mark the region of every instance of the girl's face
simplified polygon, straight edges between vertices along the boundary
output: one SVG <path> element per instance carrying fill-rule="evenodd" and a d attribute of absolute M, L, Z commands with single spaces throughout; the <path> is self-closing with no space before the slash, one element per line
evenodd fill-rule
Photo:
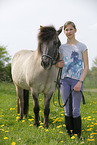
<path fill-rule="evenodd" d="M 75 30 L 73 26 L 72 25 L 72 24 L 68 25 L 67 26 L 64 31 L 64 32 L 68 39 L 76 38 L 75 37 L 76 28 Z"/>

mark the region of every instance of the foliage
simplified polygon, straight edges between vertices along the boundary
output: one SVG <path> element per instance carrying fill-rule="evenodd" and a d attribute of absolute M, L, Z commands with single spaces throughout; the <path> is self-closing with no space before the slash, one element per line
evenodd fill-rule
<path fill-rule="evenodd" d="M 11 64 L 9 63 L 11 58 L 8 53 L 5 47 L 1 47 L 0 45 L 0 81 L 11 81 Z"/>
<path fill-rule="evenodd" d="M 93 65 L 97 68 L 97 56 L 93 61 Z"/>
<path fill-rule="evenodd" d="M 93 87 L 97 88 L 97 56 L 93 61 L 93 68 L 92 66 L 91 70 L 89 70 L 84 83 L 84 87 L 87 88 L 95 88 Z"/>
<path fill-rule="evenodd" d="M 97 92 L 92 92 L 88 91 L 84 93 L 86 100 L 86 105 L 81 104 L 81 108 L 82 126 L 82 136 L 83 140 L 79 140 L 76 136 L 76 135 L 72 137 L 72 139 L 67 135 L 64 122 L 64 109 L 59 107 L 55 107 L 52 99 L 51 101 L 49 121 L 49 128 L 47 129 L 43 127 L 43 114 L 44 104 L 43 95 L 42 93 L 39 97 L 40 109 L 40 126 L 37 128 L 34 127 L 34 120 L 33 105 L 33 101 L 31 96 L 30 95 L 29 115 L 27 119 L 25 117 L 22 121 L 18 121 L 19 115 L 16 111 L 16 106 L 17 102 L 16 101 L 17 99 L 15 90 L 15 86 L 12 84 L 7 84 L 4 83 L 0 84 L 0 144 L 5 145 L 19 145 L 47 145 L 77 145 L 81 144 L 88 145 L 95 145 L 97 142 L 97 96 Z"/>

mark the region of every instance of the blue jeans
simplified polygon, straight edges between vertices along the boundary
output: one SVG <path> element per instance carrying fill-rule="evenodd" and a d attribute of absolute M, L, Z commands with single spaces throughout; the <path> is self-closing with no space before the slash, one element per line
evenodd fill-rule
<path fill-rule="evenodd" d="M 73 79 L 69 78 L 65 78 L 59 81 L 62 83 L 60 89 L 62 99 L 63 103 L 65 103 L 67 98 L 68 97 L 70 93 L 70 88 L 72 90 L 78 81 L 78 80 Z M 72 117 L 75 118 L 79 117 L 80 115 L 80 109 L 82 94 L 79 92 L 73 91 L 72 94 Z M 65 112 L 65 116 L 70 116 L 69 113 L 69 98 L 66 105 L 64 108 Z M 81 91 L 83 91 L 83 85 L 82 83 Z"/>

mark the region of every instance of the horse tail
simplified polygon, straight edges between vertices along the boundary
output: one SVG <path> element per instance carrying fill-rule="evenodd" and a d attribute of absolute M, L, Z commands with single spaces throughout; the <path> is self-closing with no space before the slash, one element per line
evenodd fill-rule
<path fill-rule="evenodd" d="M 27 116 L 29 107 L 29 91 L 24 89 L 23 91 L 24 103 L 24 116 L 25 114 L 27 118 Z"/>

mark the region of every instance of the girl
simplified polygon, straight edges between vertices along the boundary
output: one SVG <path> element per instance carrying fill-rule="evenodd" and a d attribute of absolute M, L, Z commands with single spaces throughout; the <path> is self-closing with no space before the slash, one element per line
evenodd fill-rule
<path fill-rule="evenodd" d="M 61 79 L 61 85 L 60 90 L 63 102 L 64 104 L 67 98 L 70 93 L 70 90 L 74 89 L 74 91 L 72 93 L 72 115 L 70 115 L 69 110 L 69 100 L 64 108 L 65 110 L 65 121 L 67 133 L 71 136 L 72 132 L 70 131 L 73 130 L 73 134 L 77 134 L 80 139 L 81 133 L 81 121 L 80 108 L 81 100 L 82 94 L 81 96 L 80 90 L 83 91 L 83 82 L 87 74 L 88 70 L 88 56 L 87 49 L 86 45 L 80 42 L 75 39 L 75 34 L 77 31 L 76 27 L 74 23 L 70 21 L 69 21 L 64 24 L 64 32 L 67 38 L 67 40 L 66 44 L 61 45 L 59 51 L 60 55 L 60 59 L 62 59 L 62 61 L 57 63 L 57 67 L 63 67 Z M 84 70 L 83 67 L 83 63 L 84 65 Z"/>

